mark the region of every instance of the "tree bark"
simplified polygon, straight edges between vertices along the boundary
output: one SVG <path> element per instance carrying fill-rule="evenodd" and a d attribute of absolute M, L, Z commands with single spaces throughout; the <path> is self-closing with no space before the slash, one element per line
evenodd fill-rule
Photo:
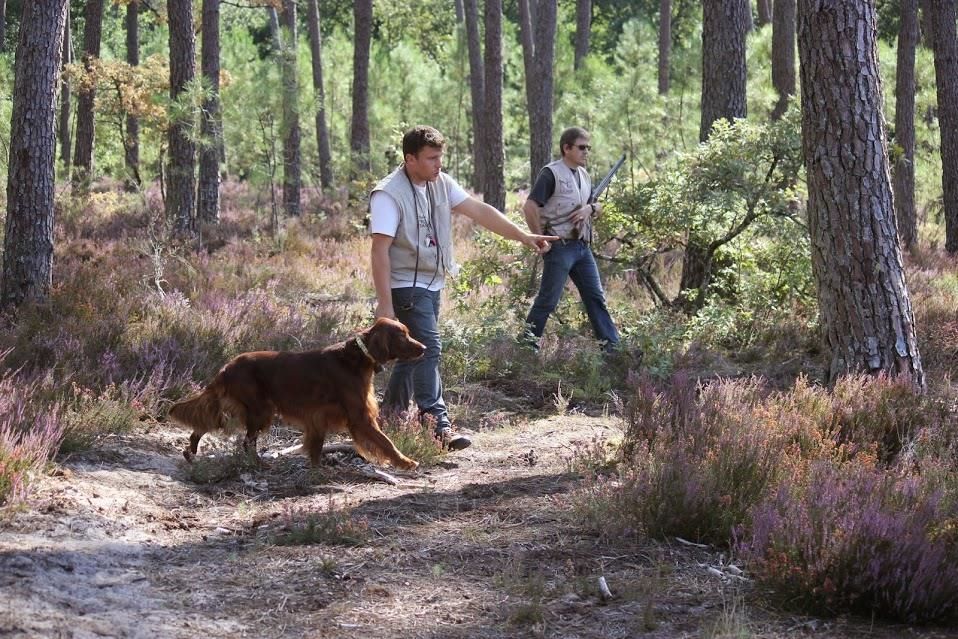
<path fill-rule="evenodd" d="M 192 115 L 189 109 L 173 108 L 169 131 L 169 159 L 167 169 L 167 184 L 166 213 L 176 233 L 191 234 L 195 228 L 195 146 L 192 133 L 194 126 Z M 185 91 L 189 83 L 195 79 L 195 46 L 191 0 L 167 0 L 170 56 L 170 99 L 175 104 Z"/>
<path fill-rule="evenodd" d="M 663 95 L 668 94 L 670 87 L 670 70 L 671 32 L 671 0 L 660 0 L 658 42 L 658 94 Z"/>
<path fill-rule="evenodd" d="M 301 134 L 299 116 L 299 87 L 297 67 L 297 12 L 296 0 L 284 0 L 282 18 L 281 22 L 285 36 L 282 60 L 283 94 L 283 121 L 284 149 L 283 153 L 284 165 L 283 199 L 286 216 L 298 218 L 301 214 Z"/>
<path fill-rule="evenodd" d="M 489 162 L 485 156 L 487 152 L 486 146 L 479 141 L 483 127 L 485 91 L 484 84 L 484 73 L 478 16 L 477 0 L 464 0 L 464 18 L 466 29 L 470 69 L 469 78 L 470 82 L 471 110 L 473 133 L 473 142 L 472 146 L 474 167 L 472 183 L 474 191 L 482 193 L 485 183 L 483 172 L 485 167 Z"/>
<path fill-rule="evenodd" d="M 552 145 L 553 72 L 557 14 L 557 0 L 519 0 L 520 14 L 520 27 L 523 51 L 530 130 L 530 184 L 534 183 L 539 170 L 550 162 Z"/>
<path fill-rule="evenodd" d="M 373 0 L 355 0 L 354 5 L 354 52 L 351 139 L 350 146 L 353 157 L 353 173 L 369 172 L 370 168 L 370 136 L 368 118 L 368 77 L 373 7 Z"/>
<path fill-rule="evenodd" d="M 481 140 L 479 144 L 485 147 L 483 175 L 484 182 L 481 190 L 487 203 L 501 211 L 505 206 L 504 164 L 502 106 L 503 61 L 502 42 L 502 0 L 486 0 L 484 11 L 485 32 L 484 53 L 484 85 L 485 93 L 483 102 L 484 112 Z"/>
<path fill-rule="evenodd" d="M 62 87 L 61 94 L 58 132 L 60 147 L 60 157 L 68 177 L 70 172 L 72 143 L 71 127 L 72 123 L 71 116 L 71 85 L 61 73 L 61 83 Z M 74 62 L 71 28 L 68 2 L 67 16 L 64 27 L 65 31 L 62 52 L 63 67 Z"/>
<path fill-rule="evenodd" d="M 749 0 L 729 0 L 725 2 L 708 1 L 703 4 L 703 50 L 702 99 L 700 141 L 706 141 L 716 120 L 724 118 L 730 121 L 746 117 L 746 36 L 751 27 L 751 11 Z M 683 261 L 683 268 L 680 280 L 680 296 L 688 313 L 701 309 L 706 300 L 706 292 L 711 278 L 712 255 L 695 228 L 689 230 Z"/>
<path fill-rule="evenodd" d="M 751 12 L 748 0 L 728 0 L 727 2 L 707 1 L 703 6 L 702 99 L 700 141 L 707 140 L 713 123 L 720 118 L 731 119 L 746 117 L 746 36 L 751 26 Z"/>
<path fill-rule="evenodd" d="M 580 69 L 585 58 L 589 53 L 591 29 L 592 5 L 591 0 L 576 0 L 576 24 L 574 58 L 574 70 Z"/>
<path fill-rule="evenodd" d="M 269 22 L 269 29 L 271 37 L 272 53 L 277 56 L 281 56 L 282 51 L 281 35 L 280 33 L 281 29 L 278 14 L 276 8 L 272 6 L 267 6 L 266 10 Z"/>
<path fill-rule="evenodd" d="M 808 180 L 808 214 L 813 270 L 817 284 L 822 329 L 831 353 L 829 378 L 832 382 L 840 375 L 862 372 L 906 375 L 917 387 L 924 388 L 924 377 L 895 225 L 882 106 L 881 85 L 877 53 L 877 26 L 874 2 L 816 2 L 803 0 L 798 7 L 798 40 L 801 65 L 802 140 Z"/>
<path fill-rule="evenodd" d="M 62 47 L 68 6 L 66 0 L 34 0 L 24 4 L 16 53 L 9 151 L 6 212 L 2 275 L 0 279 L 0 308 L 11 312 L 27 300 L 43 300 L 48 296 L 52 285 L 54 234 L 55 157 L 56 143 L 55 123 L 57 90 L 60 78 Z"/>
<path fill-rule="evenodd" d="M 0 0 L 0 51 L 5 51 L 6 47 L 6 0 Z"/>
<path fill-rule="evenodd" d="M 125 163 L 128 174 L 128 188 L 137 189 L 142 182 L 139 169 L 139 119 L 132 115 L 128 115 L 126 119 L 126 133 L 124 141 Z M 139 33 L 138 29 L 139 7 L 140 0 L 132 0 L 127 6 L 125 25 L 126 29 L 126 59 L 128 64 L 134 67 L 139 65 Z"/>
<path fill-rule="evenodd" d="M 774 120 L 780 119 L 787 109 L 789 101 L 795 93 L 796 80 L 795 76 L 796 0 L 775 0 L 772 22 L 772 81 L 779 97 L 771 115 Z"/>
<path fill-rule="evenodd" d="M 76 135 L 72 179 L 73 186 L 80 192 L 86 191 L 92 178 L 95 137 L 95 85 L 89 85 L 78 90 Z M 86 73 L 92 73 L 95 60 L 99 59 L 102 28 L 103 0 L 87 0 L 85 7 L 85 18 L 83 52 L 83 62 Z"/>
<path fill-rule="evenodd" d="M 197 216 L 199 221 L 213 225 L 219 221 L 220 152 L 222 132 L 220 97 L 220 0 L 202 0 L 202 24 L 201 71 L 207 93 L 204 99 L 200 122 L 201 132 L 201 143 L 199 149 L 197 207 Z"/>
<path fill-rule="evenodd" d="M 946 238 L 945 247 L 949 254 L 958 253 L 958 36 L 956 32 L 956 0 L 937 0 L 930 3 L 931 22 L 933 26 L 934 60 L 936 76 L 938 115 L 941 138 L 943 205 Z"/>
<path fill-rule="evenodd" d="M 922 45 L 926 48 L 933 50 L 934 46 L 933 38 L 934 34 L 934 27 L 932 23 L 933 15 L 931 8 L 932 0 L 919 0 L 919 5 L 920 17 L 919 21 L 920 27 L 920 37 Z"/>
<path fill-rule="evenodd" d="M 321 184 L 325 190 L 333 187 L 333 177 L 329 135 L 326 118 L 322 55 L 322 39 L 320 25 L 321 20 L 317 0 L 308 0 L 308 27 L 310 41 L 314 95 L 316 106 L 316 129 Z"/>
<path fill-rule="evenodd" d="M 772 22 L 774 15 L 772 9 L 771 0 L 757 0 L 757 23 L 760 28 Z"/>
<path fill-rule="evenodd" d="M 894 171 L 894 201 L 899 238 L 903 247 L 911 249 L 917 241 L 917 219 L 915 205 L 915 170 L 914 163 L 915 141 L 915 55 L 919 34 L 916 0 L 901 0 L 901 20 L 897 51 L 895 132 L 895 143 L 900 149 Z"/>

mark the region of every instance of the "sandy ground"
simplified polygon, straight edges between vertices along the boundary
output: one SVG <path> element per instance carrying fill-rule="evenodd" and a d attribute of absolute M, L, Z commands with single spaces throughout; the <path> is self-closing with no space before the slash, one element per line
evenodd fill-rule
<path fill-rule="evenodd" d="M 760 609 L 749 582 L 733 577 L 721 552 L 674 543 L 601 543 L 571 516 L 575 494 L 586 482 L 569 461 L 588 446 L 620 436 L 616 418 L 566 415 L 524 421 L 475 435 L 473 448 L 448 455 L 440 464 L 402 476 L 397 487 L 361 477 L 348 459 L 314 472 L 300 456 L 276 458 L 267 469 L 243 468 L 214 483 L 201 483 L 179 454 L 187 434 L 162 423 L 101 441 L 93 450 L 64 462 L 53 476 L 43 480 L 34 510 L 18 514 L 0 527 L 0 637 L 168 637 L 172 638 L 303 637 L 343 638 L 548 637 L 609 639 L 631 637 L 934 637 L 957 636 L 946 629 L 920 629 L 875 625 L 863 620 L 801 618 Z M 309 544 L 278 545 L 277 540 L 309 521 L 337 521 L 362 535 L 350 545 L 334 534 L 317 534 Z M 205 468 L 229 467 L 233 442 L 204 440 Z M 296 434 L 280 431 L 269 438 L 267 455 L 296 442 Z M 604 577 L 614 597 L 602 597 L 598 577 Z"/>

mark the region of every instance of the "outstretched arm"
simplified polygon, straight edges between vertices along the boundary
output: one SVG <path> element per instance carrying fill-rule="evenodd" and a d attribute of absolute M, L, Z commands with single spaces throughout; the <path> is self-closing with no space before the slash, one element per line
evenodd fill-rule
<path fill-rule="evenodd" d="M 468 198 L 453 208 L 454 212 L 462 214 L 491 231 L 509 239 L 521 242 L 539 253 L 545 253 L 551 248 L 550 241 L 558 240 L 558 236 L 547 236 L 536 233 L 532 234 L 527 233 L 517 226 L 498 210 L 491 206 L 472 197 Z"/>

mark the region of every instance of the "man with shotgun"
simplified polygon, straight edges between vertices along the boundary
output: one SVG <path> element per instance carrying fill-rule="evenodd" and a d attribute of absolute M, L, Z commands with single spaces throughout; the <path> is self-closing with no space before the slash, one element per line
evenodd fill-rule
<path fill-rule="evenodd" d="M 619 336 L 608 310 L 596 262 L 592 252 L 593 220 L 601 214 L 603 208 L 596 200 L 624 160 L 624 155 L 595 190 L 585 168 L 591 148 L 587 131 L 577 126 L 564 130 L 559 140 L 560 158 L 543 167 L 523 207 L 526 222 L 532 233 L 554 235 L 560 238 L 543 257 L 544 266 L 539 291 L 526 320 L 528 337 L 536 351 L 547 320 L 558 304 L 567 281 L 570 277 L 578 290 L 596 337 L 606 352 L 613 352 L 619 344 Z"/>

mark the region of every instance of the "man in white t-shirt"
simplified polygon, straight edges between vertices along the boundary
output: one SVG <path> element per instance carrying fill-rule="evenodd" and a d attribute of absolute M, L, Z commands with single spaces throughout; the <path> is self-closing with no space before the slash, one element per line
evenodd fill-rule
<path fill-rule="evenodd" d="M 412 336 L 427 346 L 425 357 L 414 362 L 396 363 L 383 399 L 384 410 L 397 412 L 407 410 L 410 399 L 414 399 L 422 415 L 430 414 L 435 418 L 437 438 L 450 450 L 460 450 L 472 444 L 467 437 L 453 435 L 443 396 L 439 370 L 441 350 L 438 322 L 441 292 L 447 274 L 454 275 L 457 269 L 453 253 L 451 213 L 459 213 L 503 237 L 521 242 L 541 254 L 550 250 L 550 242 L 558 237 L 526 233 L 495 208 L 467 194 L 453 178 L 441 171 L 445 142 L 440 132 L 429 126 L 417 126 L 405 133 L 402 142 L 404 163 L 376 185 L 370 196 L 371 265 L 377 297 L 376 317 L 396 318 L 408 327 Z"/>

